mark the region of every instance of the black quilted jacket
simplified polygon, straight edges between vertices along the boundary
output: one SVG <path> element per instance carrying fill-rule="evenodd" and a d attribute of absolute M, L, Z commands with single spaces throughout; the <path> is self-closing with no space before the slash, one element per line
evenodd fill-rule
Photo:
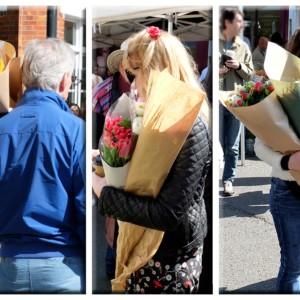
<path fill-rule="evenodd" d="M 103 188 L 98 204 L 98 208 L 101 214 L 108 215 L 120 220 L 155 229 L 166 231 L 163 240 L 154 258 L 163 261 L 173 261 L 178 255 L 202 245 L 207 231 L 207 220 L 204 199 L 206 196 L 210 198 L 205 200 L 211 201 L 211 191 L 210 193 L 211 182 L 206 182 L 207 173 L 211 170 L 211 141 L 209 132 L 205 124 L 200 117 L 198 118 L 192 129 L 171 170 L 158 196 L 154 199 L 150 197 L 142 197 L 111 187 L 107 187 Z"/>

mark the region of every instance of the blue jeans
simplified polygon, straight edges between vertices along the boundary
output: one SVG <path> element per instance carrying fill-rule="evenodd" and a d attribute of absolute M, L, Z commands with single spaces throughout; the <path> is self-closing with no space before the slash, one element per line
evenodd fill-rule
<path fill-rule="evenodd" d="M 85 293 L 85 265 L 83 259 L 79 257 L 58 257 L 38 259 L 30 258 L 17 258 L 1 257 L 0 266 L 0 293 Z"/>
<path fill-rule="evenodd" d="M 277 288 L 280 293 L 300 293 L 300 192 L 294 191 L 291 187 L 291 181 L 290 183 L 277 178 L 272 178 L 271 182 L 270 201 L 270 208 L 276 229 L 281 251 L 281 262 L 277 282 Z"/>
<path fill-rule="evenodd" d="M 239 145 L 241 128 L 241 124 L 239 120 L 235 118 L 233 114 L 232 114 L 222 105 L 220 105 L 219 116 L 219 136 L 221 145 L 223 149 L 224 155 L 224 162 L 223 181 L 229 181 L 233 182 L 236 174 L 236 169 L 238 160 L 239 152 Z"/>

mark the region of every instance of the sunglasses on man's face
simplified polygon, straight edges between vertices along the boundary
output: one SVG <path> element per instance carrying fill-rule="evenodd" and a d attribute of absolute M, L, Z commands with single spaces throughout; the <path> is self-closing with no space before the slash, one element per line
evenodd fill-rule
<path fill-rule="evenodd" d="M 126 69 L 125 72 L 128 80 L 131 84 L 134 80 L 135 78 L 135 75 L 128 70 Z"/>

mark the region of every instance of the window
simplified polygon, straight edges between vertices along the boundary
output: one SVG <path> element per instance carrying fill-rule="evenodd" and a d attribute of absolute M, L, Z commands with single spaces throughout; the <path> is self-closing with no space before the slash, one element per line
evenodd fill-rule
<path fill-rule="evenodd" d="M 86 101 L 86 81 L 85 83 L 86 74 L 85 65 L 86 65 L 85 32 L 85 11 L 82 11 L 82 17 L 74 16 L 65 14 L 64 27 L 64 38 L 68 45 L 69 43 L 75 54 L 75 66 L 73 76 L 73 81 L 68 99 L 69 103 L 70 101 L 79 105 L 83 111 L 85 111 Z"/>

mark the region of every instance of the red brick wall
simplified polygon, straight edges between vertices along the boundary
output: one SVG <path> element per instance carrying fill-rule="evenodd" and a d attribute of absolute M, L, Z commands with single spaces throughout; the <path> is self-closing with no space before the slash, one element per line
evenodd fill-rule
<path fill-rule="evenodd" d="M 47 7 L 27 6 L 17 7 L 11 8 L 6 12 L 0 12 L 0 40 L 4 40 L 13 44 L 17 51 L 17 55 L 22 55 L 26 46 L 27 42 L 33 39 L 37 38 L 39 39 L 46 38 L 47 32 Z M 58 9 L 57 16 L 57 37 L 64 40 L 64 17 L 62 13 Z"/>
<path fill-rule="evenodd" d="M 19 12 L 17 8 L 12 8 L 7 11 L 1 12 L 0 13 L 0 40 L 3 40 L 8 42 L 14 45 L 17 50 L 18 46 L 18 30 Z"/>
<path fill-rule="evenodd" d="M 57 15 L 57 38 L 62 39 L 63 41 L 64 37 L 64 16 L 60 11 L 58 8 Z"/>
<path fill-rule="evenodd" d="M 18 54 L 21 55 L 24 53 L 24 50 L 27 43 L 29 41 L 36 38 L 41 39 L 46 38 L 47 30 L 47 7 L 19 7 L 19 27 L 18 42 L 19 40 Z"/>

